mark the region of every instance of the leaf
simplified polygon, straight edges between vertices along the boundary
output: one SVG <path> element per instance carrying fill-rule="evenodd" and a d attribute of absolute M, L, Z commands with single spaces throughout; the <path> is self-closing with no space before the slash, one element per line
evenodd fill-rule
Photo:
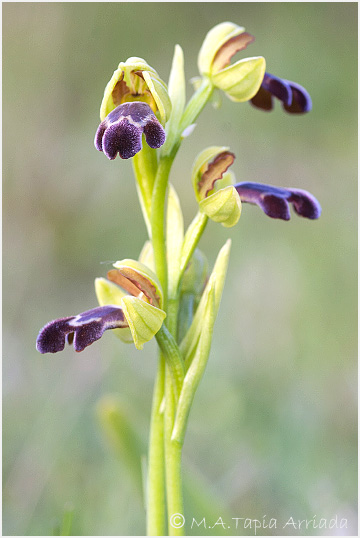
<path fill-rule="evenodd" d="M 172 106 L 170 118 L 166 126 L 166 141 L 161 151 L 162 154 L 170 153 L 173 146 L 181 134 L 179 129 L 185 105 L 186 96 L 185 91 L 184 57 L 182 49 L 178 44 L 175 47 L 173 60 L 169 78 L 168 91 Z"/>
<path fill-rule="evenodd" d="M 229 239 L 221 249 L 217 257 L 214 267 L 204 291 L 192 323 L 186 335 L 180 345 L 180 349 L 185 360 L 185 365 L 188 365 L 193 352 L 197 345 L 202 328 L 202 321 L 204 317 L 205 309 L 209 293 L 215 283 L 215 317 L 218 311 L 225 281 L 231 246 L 231 240 Z"/>

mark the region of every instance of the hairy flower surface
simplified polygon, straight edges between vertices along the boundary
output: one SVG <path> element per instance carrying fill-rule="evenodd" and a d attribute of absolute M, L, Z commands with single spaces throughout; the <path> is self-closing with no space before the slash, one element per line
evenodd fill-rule
<path fill-rule="evenodd" d="M 158 148 L 164 144 L 165 140 L 165 131 L 148 104 L 141 102 L 133 102 L 120 105 L 111 112 L 108 115 L 100 124 L 96 133 L 94 143 L 97 150 L 102 152 L 111 160 L 115 159 L 118 153 L 122 159 L 128 159 L 132 157 L 142 149 L 142 134 L 144 133 L 147 144 L 152 148 Z"/>
<path fill-rule="evenodd" d="M 76 316 L 61 318 L 50 322 L 41 329 L 36 342 L 36 348 L 41 353 L 55 353 L 64 350 L 66 340 L 73 343 L 74 349 L 78 352 L 82 351 L 88 346 L 97 340 L 101 338 L 105 330 L 128 327 L 123 311 L 119 306 L 112 305 L 98 307 L 82 313 Z"/>
<path fill-rule="evenodd" d="M 254 106 L 263 110 L 268 111 L 272 110 L 274 105 L 273 100 L 274 97 L 282 101 L 284 110 L 290 113 L 299 114 L 305 113 L 310 111 L 312 107 L 312 103 L 310 95 L 303 87 L 296 83 L 283 79 L 277 77 L 269 73 L 265 73 L 264 79 L 258 92 L 250 101 Z"/>
<path fill-rule="evenodd" d="M 234 186 L 240 197 L 242 202 L 254 204 L 258 205 L 268 217 L 286 220 L 290 220 L 290 213 L 289 204 L 291 203 L 296 213 L 300 216 L 314 220 L 319 218 L 321 214 L 321 206 L 315 197 L 307 191 L 298 189 L 289 188 L 281 188 L 253 182 L 238 183 Z"/>

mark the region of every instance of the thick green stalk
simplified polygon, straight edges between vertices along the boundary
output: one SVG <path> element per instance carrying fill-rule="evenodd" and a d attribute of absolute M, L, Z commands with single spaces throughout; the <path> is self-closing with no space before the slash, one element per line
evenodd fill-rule
<path fill-rule="evenodd" d="M 161 407 L 164 396 L 165 372 L 165 360 L 160 353 L 159 360 L 158 371 L 154 389 L 151 417 L 148 462 L 147 503 L 147 536 L 164 536 L 166 528 L 165 521 L 165 480 L 164 457 L 164 416 L 161 410 Z"/>
<path fill-rule="evenodd" d="M 185 129 L 191 125 L 196 119 L 206 104 L 209 100 L 213 92 L 214 87 L 210 79 L 204 76 L 202 79 L 200 87 L 196 91 L 191 98 L 187 105 L 183 114 L 181 124 L 180 123 L 179 135 L 181 135 Z"/>
<path fill-rule="evenodd" d="M 166 360 L 166 364 L 173 383 L 175 398 L 176 403 L 179 397 L 183 382 L 185 373 L 184 362 L 181 356 L 179 348 L 177 345 L 175 340 L 164 324 L 163 325 L 156 335 L 156 338 L 160 348 L 164 355 Z"/>
<path fill-rule="evenodd" d="M 151 229 L 150 225 L 151 213 L 151 207 L 152 195 L 157 169 L 157 151 L 149 147 L 143 135 L 143 145 L 141 151 L 134 156 L 132 160 L 133 169 L 136 180 L 140 203 L 142 210 L 146 226 L 147 226 L 149 237 L 151 237 Z"/>
<path fill-rule="evenodd" d="M 167 367 L 165 379 L 165 396 L 166 400 L 165 413 L 165 458 L 166 480 L 167 509 L 168 517 L 168 532 L 170 536 L 180 536 L 184 535 L 184 527 L 177 526 L 178 520 L 172 516 L 176 514 L 184 515 L 183 502 L 181 464 L 181 458 L 182 444 L 175 440 L 171 440 L 175 420 L 176 408 L 174 393 L 174 388 L 169 370 Z"/>
<path fill-rule="evenodd" d="M 152 197 L 151 223 L 152 237 L 152 241 L 154 254 L 156 273 L 162 286 L 164 298 L 163 308 L 166 310 L 167 300 L 167 289 L 168 283 L 166 249 L 165 226 L 164 222 L 165 214 L 165 200 L 169 174 L 173 158 L 169 157 L 161 157 L 158 167 L 153 190 Z"/>

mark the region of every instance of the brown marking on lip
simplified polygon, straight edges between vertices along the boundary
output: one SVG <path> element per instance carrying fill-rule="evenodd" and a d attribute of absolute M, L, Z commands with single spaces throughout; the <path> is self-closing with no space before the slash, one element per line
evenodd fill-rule
<path fill-rule="evenodd" d="M 111 281 L 117 284 L 131 295 L 139 297 L 142 293 L 150 304 L 158 307 L 160 303 L 160 298 L 157 293 L 156 288 L 149 280 L 149 279 L 131 268 L 127 267 L 122 267 L 124 268 L 110 270 L 107 274 L 107 278 Z"/>
<path fill-rule="evenodd" d="M 215 182 L 223 177 L 223 175 L 227 170 L 233 163 L 235 159 L 235 155 L 228 151 L 224 151 L 215 157 L 214 160 L 209 163 L 205 172 L 202 174 L 201 179 L 198 183 L 198 191 L 201 199 L 206 198 L 208 194 L 214 187 Z"/>
<path fill-rule="evenodd" d="M 233 37 L 223 44 L 217 52 L 214 58 L 212 67 L 215 72 L 219 71 L 224 68 L 230 63 L 231 59 L 235 54 L 241 50 L 243 50 L 251 43 L 255 40 L 255 37 L 250 34 L 246 32 L 245 32 Z"/>

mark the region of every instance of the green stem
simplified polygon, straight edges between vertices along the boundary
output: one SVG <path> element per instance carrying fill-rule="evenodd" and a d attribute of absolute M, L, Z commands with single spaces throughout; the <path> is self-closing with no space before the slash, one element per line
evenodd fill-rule
<path fill-rule="evenodd" d="M 176 514 L 184 515 L 182 488 L 181 461 L 182 444 L 171 438 L 175 419 L 176 409 L 173 386 L 171 376 L 168 368 L 167 368 L 165 380 L 165 395 L 166 399 L 165 416 L 165 457 L 166 479 L 167 508 L 168 514 L 168 531 L 170 536 L 184 536 L 184 527 L 178 527 L 174 525 L 177 521 L 171 518 Z"/>
<path fill-rule="evenodd" d="M 165 214 L 165 200 L 169 174 L 173 159 L 171 156 L 163 157 L 160 159 L 155 180 L 152 196 L 151 224 L 152 236 L 152 240 L 155 262 L 156 273 L 163 289 L 164 300 L 163 309 L 166 310 L 167 300 L 167 262 L 166 253 L 165 230 L 164 222 Z"/>
<path fill-rule="evenodd" d="M 204 76 L 202 79 L 201 85 L 193 95 L 187 105 L 183 114 L 181 124 L 180 123 L 179 136 L 180 136 L 186 128 L 192 124 L 198 116 L 210 98 L 213 92 L 214 87 L 210 79 Z"/>
<path fill-rule="evenodd" d="M 174 338 L 164 324 L 163 325 L 156 335 L 156 338 L 160 348 L 165 357 L 167 366 L 173 383 L 175 398 L 176 402 L 178 401 L 184 378 L 185 373 L 184 362 L 181 356 L 179 348 L 176 343 Z"/>
<path fill-rule="evenodd" d="M 164 417 L 161 411 L 161 406 L 164 396 L 165 370 L 165 360 L 160 353 L 157 378 L 155 384 L 153 398 L 150 431 L 148 462 L 147 504 L 147 536 L 164 536 L 165 532 L 165 481 L 164 458 Z"/>
<path fill-rule="evenodd" d="M 148 146 L 143 135 L 143 145 L 141 151 L 134 156 L 132 160 L 133 169 L 136 180 L 140 203 L 149 237 L 151 237 L 151 229 L 150 225 L 151 213 L 151 205 L 152 195 L 157 169 L 157 156 L 156 151 Z"/>

